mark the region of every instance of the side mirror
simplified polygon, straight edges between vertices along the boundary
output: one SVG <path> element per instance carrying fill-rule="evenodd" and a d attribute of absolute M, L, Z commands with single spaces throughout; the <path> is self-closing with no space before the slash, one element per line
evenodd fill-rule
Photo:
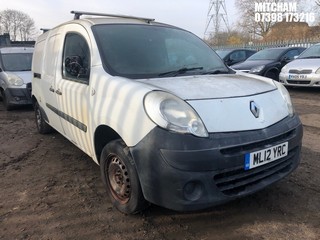
<path fill-rule="evenodd" d="M 291 59 L 288 57 L 283 57 L 281 61 L 284 62 L 288 62 L 292 60 L 293 59 Z"/>
<path fill-rule="evenodd" d="M 232 61 L 229 57 L 229 59 L 225 60 L 225 62 L 228 66 L 229 65 L 233 63 L 233 59 Z"/>

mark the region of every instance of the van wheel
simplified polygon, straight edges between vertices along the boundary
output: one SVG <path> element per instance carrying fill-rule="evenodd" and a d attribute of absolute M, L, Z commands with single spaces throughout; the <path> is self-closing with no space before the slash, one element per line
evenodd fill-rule
<path fill-rule="evenodd" d="M 1 90 L 1 96 L 3 103 L 4 106 L 7 111 L 9 111 L 13 109 L 14 107 L 8 103 L 8 100 L 6 95 L 4 91 L 5 90 Z"/>
<path fill-rule="evenodd" d="M 114 140 L 105 146 L 102 152 L 100 161 L 101 173 L 103 182 L 106 188 L 106 190 L 114 206 L 121 212 L 127 214 L 133 214 L 137 213 L 141 211 L 147 207 L 147 203 L 143 195 L 140 184 L 135 164 L 132 158 L 128 148 L 122 140 Z"/>
<path fill-rule="evenodd" d="M 39 105 L 38 102 L 35 102 L 34 106 L 36 122 L 37 128 L 39 133 L 44 134 L 52 132 L 53 129 L 52 128 L 44 119 Z"/>

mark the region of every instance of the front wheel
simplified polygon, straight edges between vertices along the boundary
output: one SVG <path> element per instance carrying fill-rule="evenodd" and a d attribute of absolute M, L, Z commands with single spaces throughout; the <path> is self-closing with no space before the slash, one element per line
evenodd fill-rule
<path fill-rule="evenodd" d="M 134 214 L 140 212 L 148 206 L 147 201 L 144 199 L 135 165 L 128 148 L 122 140 L 115 140 L 106 145 L 103 150 L 101 156 L 100 163 L 102 179 L 106 188 L 106 190 L 114 206 L 121 212 L 127 214 Z"/>

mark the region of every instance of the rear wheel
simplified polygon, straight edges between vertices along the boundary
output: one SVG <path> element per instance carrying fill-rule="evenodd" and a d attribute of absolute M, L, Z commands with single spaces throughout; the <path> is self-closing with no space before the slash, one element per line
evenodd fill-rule
<path fill-rule="evenodd" d="M 148 206 L 147 201 L 144 199 L 135 165 L 128 148 L 122 140 L 115 140 L 106 145 L 103 150 L 101 156 L 100 163 L 102 179 L 105 185 L 107 193 L 110 197 L 113 204 L 119 211 L 128 214 L 134 214 L 140 212 Z"/>
<path fill-rule="evenodd" d="M 38 103 L 39 102 L 35 102 L 34 106 L 36 122 L 37 128 L 39 133 L 44 134 L 52 132 L 52 127 L 44 120 L 42 112 Z"/>

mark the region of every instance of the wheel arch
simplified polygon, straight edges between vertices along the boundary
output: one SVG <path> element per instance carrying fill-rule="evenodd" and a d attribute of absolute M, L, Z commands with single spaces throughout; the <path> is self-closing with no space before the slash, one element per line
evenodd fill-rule
<path fill-rule="evenodd" d="M 35 103 L 38 102 L 37 98 L 33 95 L 32 94 L 31 98 L 33 106 L 34 106 Z"/>
<path fill-rule="evenodd" d="M 274 73 L 275 74 L 275 78 L 277 78 L 273 80 L 278 80 L 279 78 L 280 71 L 279 70 L 277 67 L 272 67 L 267 70 L 266 71 L 264 75 L 265 76 L 267 77 L 268 73 Z"/>
<path fill-rule="evenodd" d="M 110 127 L 106 125 L 101 125 L 97 127 L 94 134 L 94 146 L 96 158 L 99 164 L 100 164 L 100 158 L 103 148 L 110 142 L 114 140 L 120 139 L 123 140 L 119 134 L 113 129 Z"/>

